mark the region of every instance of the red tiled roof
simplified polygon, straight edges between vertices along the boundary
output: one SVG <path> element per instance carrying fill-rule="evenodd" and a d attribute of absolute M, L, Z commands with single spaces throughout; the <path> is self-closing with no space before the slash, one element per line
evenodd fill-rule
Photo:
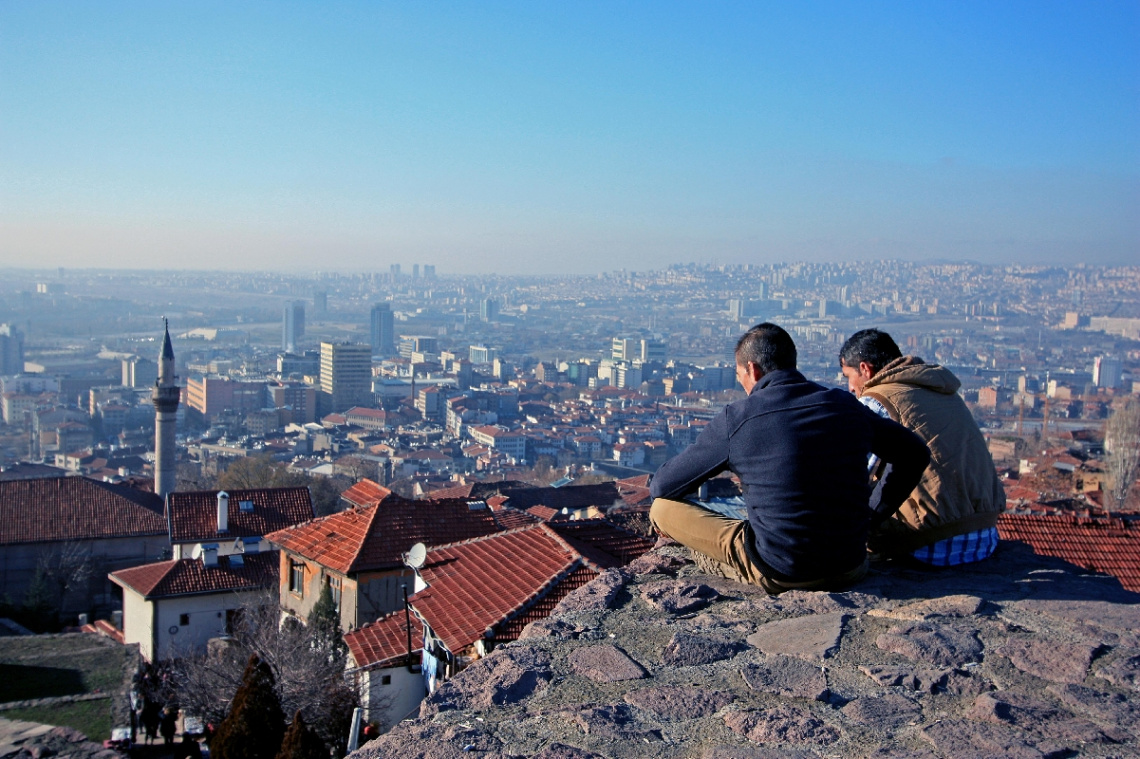
<path fill-rule="evenodd" d="M 109 621 L 100 619 L 95 621 L 91 626 L 96 633 L 112 639 L 119 643 L 124 643 L 124 635 L 122 631 L 112 625 Z"/>
<path fill-rule="evenodd" d="M 541 505 L 536 505 L 525 509 L 526 513 L 533 515 L 535 517 L 544 521 L 550 521 L 560 516 L 560 512 L 552 508 Z"/>
<path fill-rule="evenodd" d="M 474 487 L 473 482 L 435 490 L 429 493 L 430 498 L 469 498 Z"/>
<path fill-rule="evenodd" d="M 625 565 L 653 548 L 655 541 L 624 529 L 603 518 L 551 522 L 549 526 L 590 562 L 602 568 L 610 568 Z"/>
<path fill-rule="evenodd" d="M 163 501 L 155 494 L 138 490 L 129 486 L 100 482 L 83 477 L 55 477 L 49 478 L 0 481 L 0 546 L 23 543 L 133 537 L 166 534 L 167 528 L 162 515 Z"/>
<path fill-rule="evenodd" d="M 509 623 L 524 614 L 536 603 L 583 566 L 581 556 L 544 524 L 430 550 L 421 572 L 429 587 L 414 595 L 409 601 L 451 652 L 458 652 L 484 636 L 489 628 L 496 639 L 504 640 L 508 629 L 515 629 Z"/>
<path fill-rule="evenodd" d="M 369 506 L 377 504 L 385 498 L 392 494 L 391 490 L 369 479 L 363 479 L 342 492 L 340 497 L 357 506 Z"/>
<path fill-rule="evenodd" d="M 227 492 L 229 496 L 227 532 L 217 532 L 217 490 L 169 493 L 167 507 L 172 541 L 176 543 L 195 542 L 228 538 L 261 536 L 312 519 L 314 514 L 308 487 L 289 487 L 285 488 L 237 489 Z M 243 511 L 240 503 L 244 501 L 253 501 L 252 511 Z"/>
<path fill-rule="evenodd" d="M 242 566 L 234 566 L 229 556 L 219 557 L 217 566 L 205 567 L 200 559 L 168 560 L 117 571 L 108 575 L 116 584 L 133 590 L 148 599 L 186 595 L 249 590 L 276 587 L 279 579 L 279 553 L 274 551 L 243 555 Z"/>
<path fill-rule="evenodd" d="M 998 521 L 999 535 L 1004 540 L 1015 540 L 1029 544 L 1036 554 L 1055 557 L 1089 570 L 1111 575 L 1117 578 L 1125 589 L 1140 593 L 1140 524 L 1117 518 L 1083 517 L 1068 515 L 1036 515 L 1002 514 Z"/>
<path fill-rule="evenodd" d="M 495 522 L 499 525 L 502 530 L 511 530 L 535 524 L 541 521 L 539 518 L 531 514 L 507 507 L 492 511 Z"/>
<path fill-rule="evenodd" d="M 429 546 L 443 545 L 500 532 L 488 507 L 472 508 L 466 499 L 454 499 L 410 501 L 394 495 L 375 506 L 351 509 L 266 535 L 267 539 L 287 550 L 329 568 L 345 574 L 402 565 L 402 555 L 414 544 L 422 542 Z"/>
<path fill-rule="evenodd" d="M 356 667 L 363 668 L 401 664 L 408 654 L 408 641 L 405 612 L 398 611 L 349 632 L 343 636 Z M 423 628 L 422 621 L 413 613 L 410 617 L 412 632 L 412 653 L 422 650 Z"/>
<path fill-rule="evenodd" d="M 516 640 L 529 623 L 549 617 L 556 605 L 560 602 L 571 592 L 581 587 L 597 577 L 599 573 L 591 567 L 582 565 L 558 582 L 548 593 L 531 604 L 520 614 L 495 627 L 494 636 L 497 641 Z"/>

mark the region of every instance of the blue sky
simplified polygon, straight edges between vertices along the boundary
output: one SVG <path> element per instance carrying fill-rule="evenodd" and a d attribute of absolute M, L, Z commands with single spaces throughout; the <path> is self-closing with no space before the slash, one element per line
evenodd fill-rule
<path fill-rule="evenodd" d="M 1140 250 L 1140 2 L 500 2 L 364 3 L 54 2 L 5 0 L 0 5 L 0 265 L 383 271 L 392 263 L 432 263 L 444 272 L 586 273 L 617 268 L 648 269 L 680 261 L 744 262 L 947 258 L 991 261 L 1137 263 Z"/>

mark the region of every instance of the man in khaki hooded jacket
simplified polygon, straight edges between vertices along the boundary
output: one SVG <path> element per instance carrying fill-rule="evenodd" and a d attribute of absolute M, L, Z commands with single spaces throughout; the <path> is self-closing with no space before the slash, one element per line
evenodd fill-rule
<path fill-rule="evenodd" d="M 1005 495 L 985 441 L 969 409 L 957 394 L 961 383 L 949 369 L 913 356 L 904 356 L 888 333 L 870 328 L 853 334 L 840 350 L 840 364 L 850 389 L 867 407 L 915 432 L 929 447 L 932 458 L 918 486 L 892 519 L 886 521 L 872 547 L 889 554 L 907 556 L 933 566 L 949 566 L 982 560 L 992 554 L 998 542 L 996 519 L 1005 507 Z M 874 460 L 869 465 L 873 471 L 879 467 Z"/>

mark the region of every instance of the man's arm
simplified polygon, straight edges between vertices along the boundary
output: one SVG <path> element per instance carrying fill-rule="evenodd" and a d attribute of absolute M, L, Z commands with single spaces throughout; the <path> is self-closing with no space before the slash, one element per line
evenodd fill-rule
<path fill-rule="evenodd" d="M 929 449 L 919 436 L 894 421 L 880 417 L 868 412 L 873 428 L 872 453 L 890 465 L 889 470 L 880 481 L 880 487 L 875 487 L 879 502 L 870 504 L 874 514 L 872 518 L 872 529 L 895 513 L 918 484 L 930 460 Z"/>
<path fill-rule="evenodd" d="M 679 454 L 663 464 L 651 480 L 650 493 L 653 498 L 680 498 L 695 490 L 701 483 L 724 471 L 728 465 L 728 435 L 727 408 L 713 419 L 699 435 L 696 441 Z"/>

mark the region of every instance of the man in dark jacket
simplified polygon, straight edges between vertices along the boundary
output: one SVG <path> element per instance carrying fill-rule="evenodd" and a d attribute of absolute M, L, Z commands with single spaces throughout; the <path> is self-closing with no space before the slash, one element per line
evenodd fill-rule
<path fill-rule="evenodd" d="M 658 531 L 731 569 L 731 573 L 774 594 L 793 588 L 828 590 L 848 586 L 865 575 L 867 540 L 870 528 L 893 513 L 916 485 L 930 455 L 921 440 L 901 426 L 870 413 L 849 394 L 812 383 L 796 370 L 796 348 L 789 334 L 777 325 L 762 323 L 743 334 L 736 347 L 737 376 L 748 397 L 727 406 L 686 450 L 663 465 L 651 481 L 651 520 Z M 728 469 L 736 473 L 742 483 L 749 519 L 736 520 L 683 500 L 703 482 Z M 881 480 L 873 495 L 865 467 L 871 452 L 894 465 L 891 474 Z"/>
<path fill-rule="evenodd" d="M 986 443 L 970 411 L 957 393 L 961 382 L 946 367 L 927 363 L 915 356 L 904 356 L 890 335 L 874 328 L 854 333 L 840 350 L 840 364 L 850 389 L 863 404 L 881 416 L 892 419 L 918 434 L 928 445 L 932 458 L 916 489 L 897 512 L 872 539 L 876 549 L 936 566 L 950 566 L 978 561 L 990 556 L 998 544 L 997 517 L 1005 509 L 1005 495 Z"/>

